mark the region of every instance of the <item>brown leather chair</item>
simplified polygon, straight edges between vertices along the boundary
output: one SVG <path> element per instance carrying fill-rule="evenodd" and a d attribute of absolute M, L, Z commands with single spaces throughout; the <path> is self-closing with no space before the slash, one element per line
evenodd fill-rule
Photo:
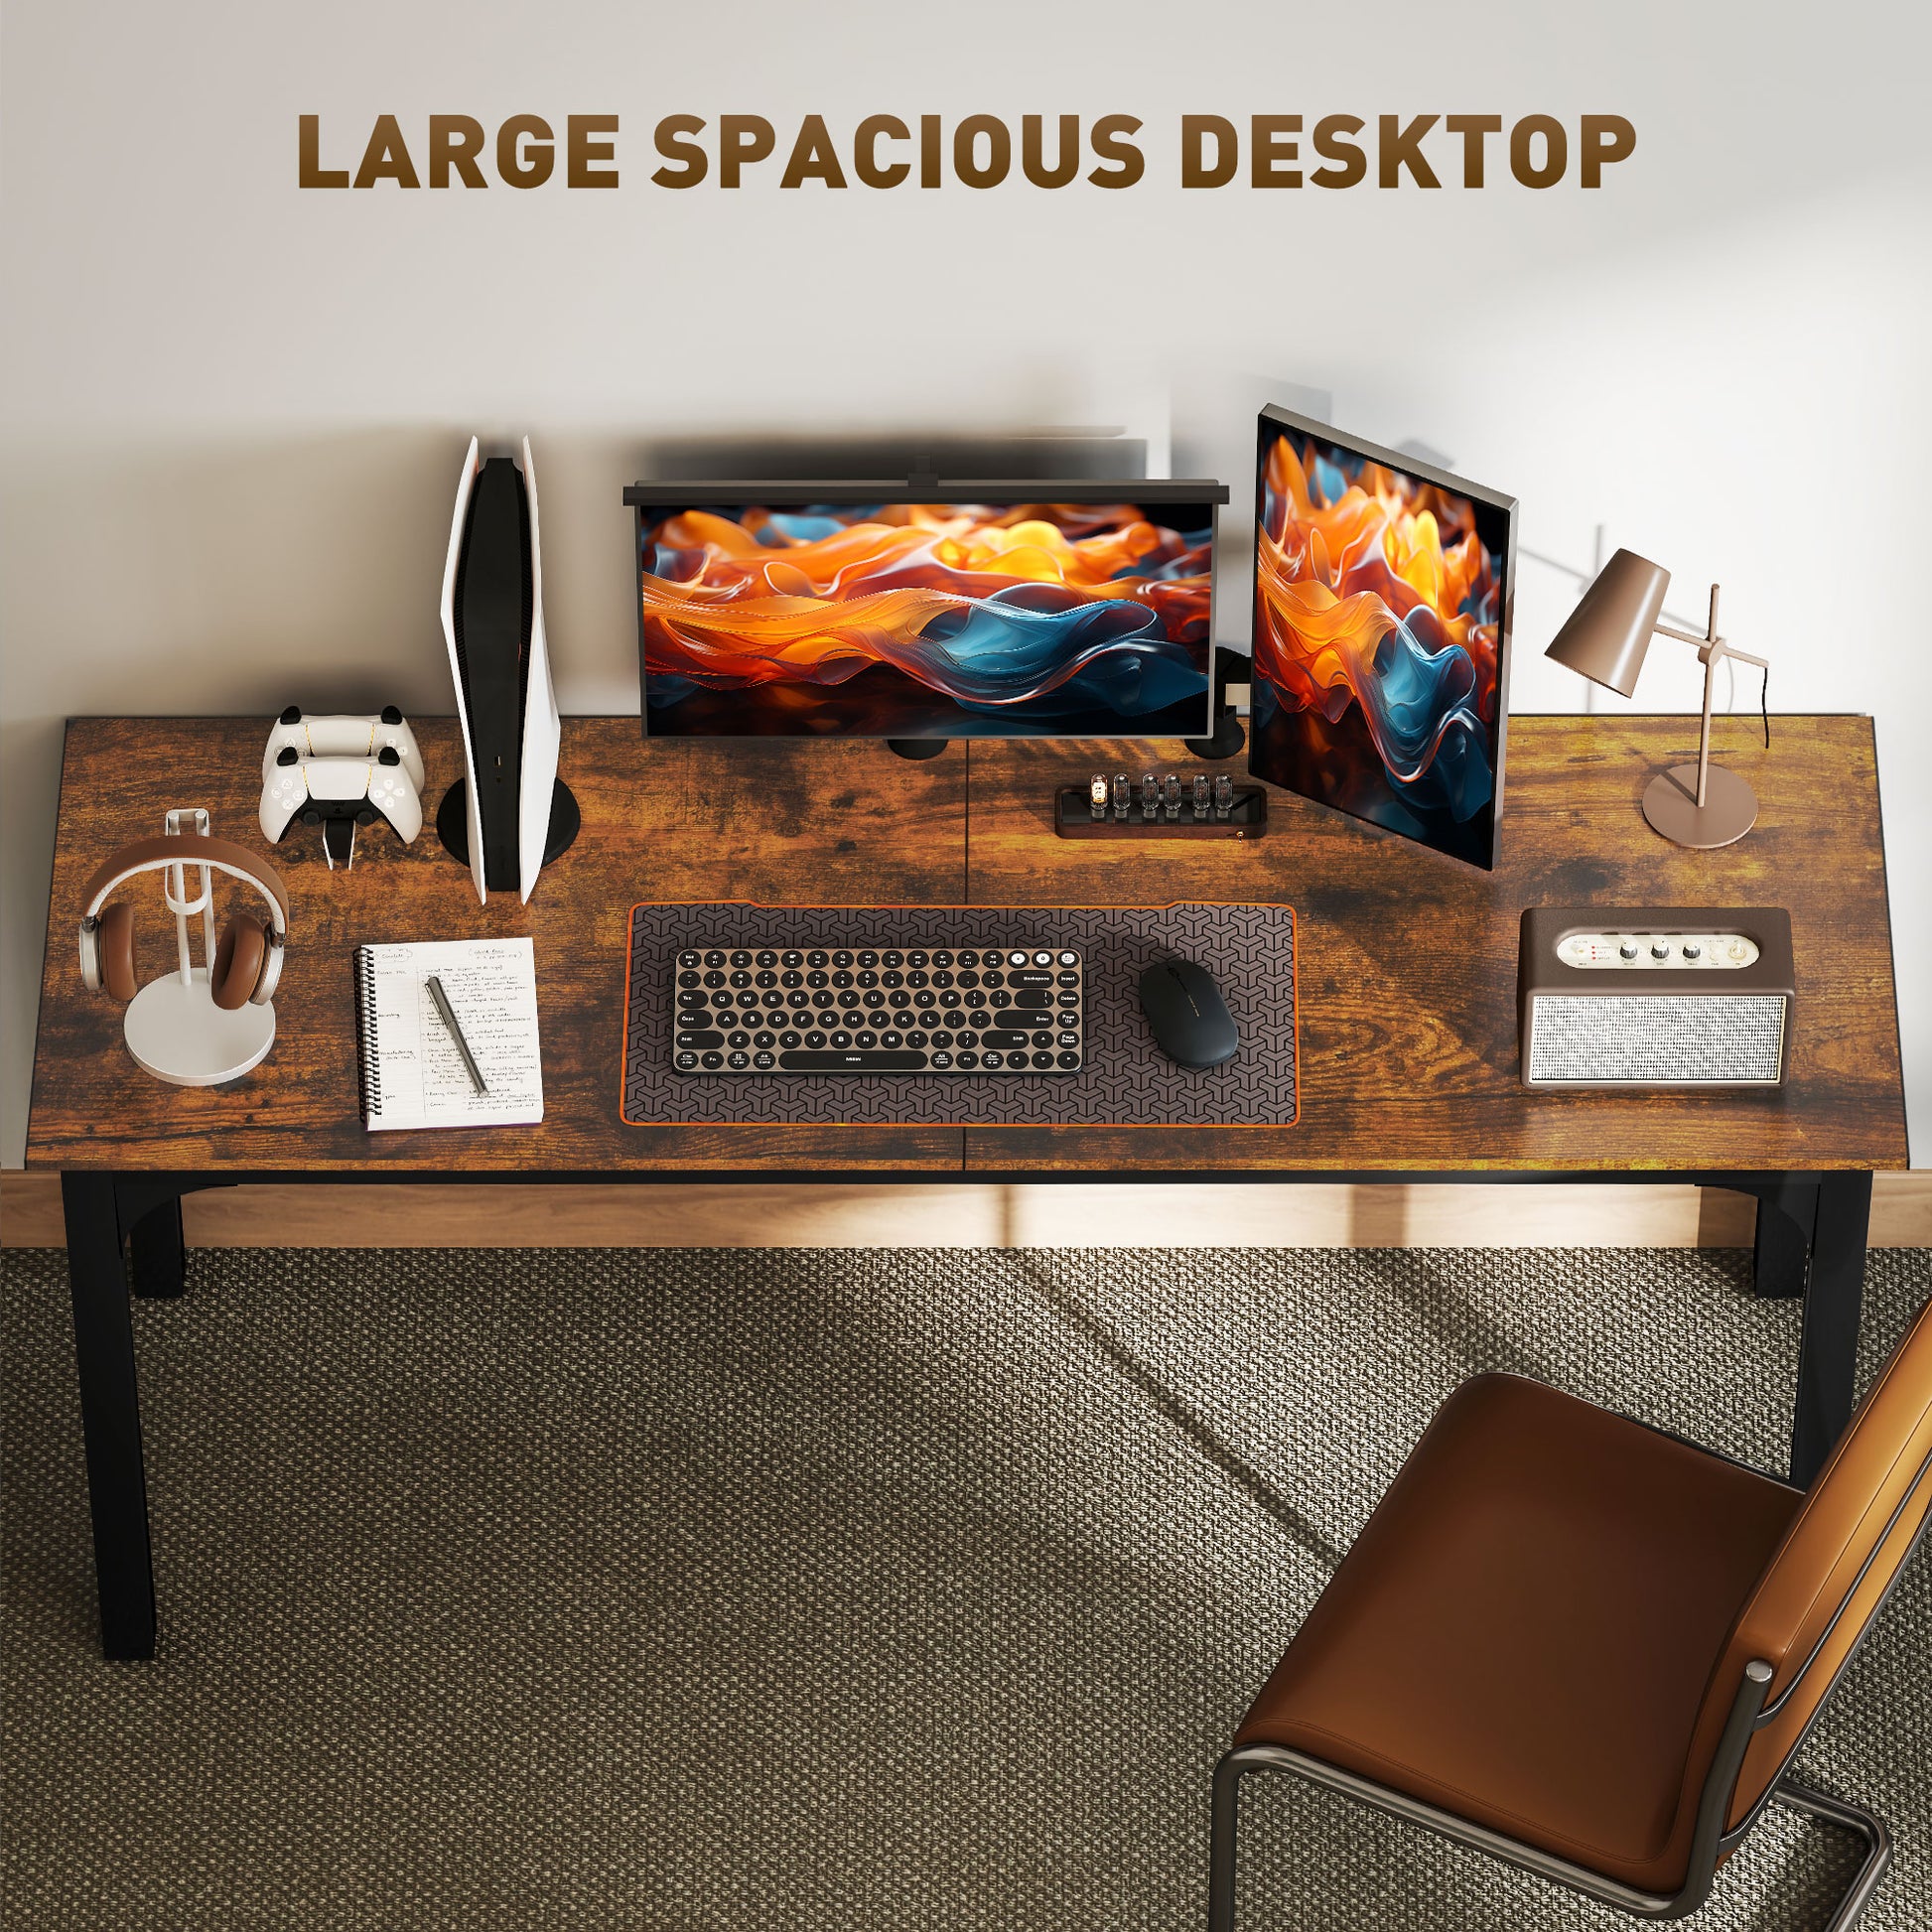
<path fill-rule="evenodd" d="M 1682 1917 L 1707 1898 L 1715 1870 L 1773 1800 L 1861 1833 L 1867 1854 L 1829 1924 L 1841 1932 L 1860 1915 L 1889 1861 L 1889 1836 L 1871 1813 L 1797 1785 L 1788 1774 L 1794 1756 L 1925 1527 L 1932 1502 L 1932 1304 L 1926 1305 L 1808 1492 L 1531 1381 L 1498 1373 L 1473 1378 L 1444 1403 L 1246 1716 L 1214 1778 L 1210 1932 L 1233 1932 L 1239 1779 L 1255 1769 L 1290 1771 L 1644 1918 Z"/>

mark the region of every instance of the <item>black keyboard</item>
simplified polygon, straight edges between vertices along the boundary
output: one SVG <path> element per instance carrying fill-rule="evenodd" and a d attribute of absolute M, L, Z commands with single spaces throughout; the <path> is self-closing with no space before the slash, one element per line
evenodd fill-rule
<path fill-rule="evenodd" d="M 1081 1070 L 1085 1029 L 1083 956 L 1073 947 L 885 945 L 875 942 L 849 948 L 725 948 L 695 944 L 678 951 L 672 975 L 674 1068 L 686 1074 L 941 1073 L 1064 1076 Z"/>

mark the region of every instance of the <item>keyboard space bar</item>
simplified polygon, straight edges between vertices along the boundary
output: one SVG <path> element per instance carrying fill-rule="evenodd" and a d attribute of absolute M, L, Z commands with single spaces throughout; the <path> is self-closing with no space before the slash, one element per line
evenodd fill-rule
<path fill-rule="evenodd" d="M 868 1050 L 789 1050 L 778 1054 L 778 1068 L 782 1071 L 817 1072 L 905 1072 L 925 1070 L 928 1056 L 923 1051 L 872 1049 Z"/>

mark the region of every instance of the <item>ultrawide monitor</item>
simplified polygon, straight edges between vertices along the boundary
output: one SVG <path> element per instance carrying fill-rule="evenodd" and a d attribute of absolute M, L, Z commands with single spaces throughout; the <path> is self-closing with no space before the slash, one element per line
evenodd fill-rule
<path fill-rule="evenodd" d="M 637 513 L 640 657 L 645 735 L 867 737 L 919 740 L 983 737 L 1204 737 L 1211 728 L 1212 559 L 1217 508 L 1229 492 L 1218 483 L 1135 482 L 1067 483 L 636 485 L 624 494 Z"/>
<path fill-rule="evenodd" d="M 1252 774 L 1484 868 L 1493 869 L 1502 791 L 1516 501 L 1413 459 L 1271 406 L 1259 419 L 1250 767 Z"/>

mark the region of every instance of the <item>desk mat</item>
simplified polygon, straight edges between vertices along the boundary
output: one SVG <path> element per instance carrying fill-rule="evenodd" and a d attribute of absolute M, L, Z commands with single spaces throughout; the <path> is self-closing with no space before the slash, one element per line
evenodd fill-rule
<path fill-rule="evenodd" d="M 1178 903 L 1156 907 L 769 906 L 739 902 L 637 903 L 630 911 L 621 1117 L 626 1125 L 724 1124 L 1200 1126 L 1294 1125 L 1298 1117 L 1296 915 L 1288 905 Z M 955 948 L 970 944 L 1080 946 L 1086 959 L 1086 1063 L 1077 1074 L 1027 1078 L 966 1073 L 886 1075 L 679 1074 L 672 1065 L 671 990 L 675 955 L 684 946 L 830 948 L 909 943 Z M 1235 1059 L 1216 1069 L 1195 1072 L 1170 1062 L 1155 1045 L 1138 1003 L 1138 976 L 1164 954 L 1195 960 L 1213 973 L 1241 1035 Z"/>

